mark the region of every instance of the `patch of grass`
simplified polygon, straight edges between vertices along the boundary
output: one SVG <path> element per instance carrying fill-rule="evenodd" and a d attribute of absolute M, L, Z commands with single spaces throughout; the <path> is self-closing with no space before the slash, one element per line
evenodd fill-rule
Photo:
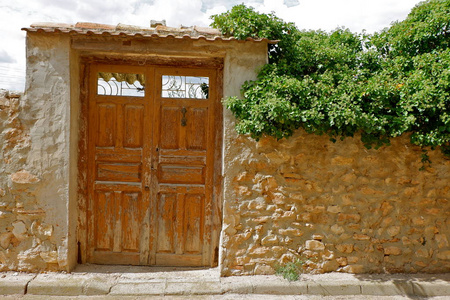
<path fill-rule="evenodd" d="M 282 266 L 279 266 L 276 270 L 276 274 L 282 276 L 289 281 L 296 281 L 298 280 L 300 275 L 303 262 L 298 259 L 294 262 L 289 262 Z"/>

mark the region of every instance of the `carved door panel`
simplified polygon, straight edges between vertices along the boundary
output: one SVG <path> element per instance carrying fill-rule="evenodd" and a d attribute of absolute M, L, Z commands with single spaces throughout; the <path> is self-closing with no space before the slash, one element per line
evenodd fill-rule
<path fill-rule="evenodd" d="M 149 192 L 144 188 L 148 169 L 145 163 L 145 158 L 149 155 L 151 124 L 149 117 L 150 106 L 149 97 L 143 87 L 145 83 L 145 70 L 141 68 L 120 67 L 92 65 L 90 75 L 91 88 L 89 106 L 88 139 L 88 191 L 89 195 L 88 208 L 88 258 L 90 262 L 110 264 L 147 264 L 148 260 Z"/>
<path fill-rule="evenodd" d="M 152 67 L 131 67 L 93 64 L 90 68 L 90 83 L 88 127 L 88 151 L 87 262 L 105 264 L 192 266 L 214 265 L 212 249 L 214 169 L 215 155 L 214 107 L 217 103 L 218 94 L 215 87 L 216 73 L 215 69 L 183 69 Z"/>
<path fill-rule="evenodd" d="M 214 137 L 214 111 L 213 106 L 216 93 L 214 86 L 209 83 L 215 81 L 215 72 L 211 70 L 189 70 L 161 68 L 156 71 L 155 77 L 157 81 L 155 112 L 153 165 L 157 176 L 154 198 L 154 223 L 152 227 L 153 246 L 151 254 L 152 262 L 158 265 L 180 265 L 187 266 L 206 265 L 210 264 L 211 250 L 212 202 L 213 187 Z"/>

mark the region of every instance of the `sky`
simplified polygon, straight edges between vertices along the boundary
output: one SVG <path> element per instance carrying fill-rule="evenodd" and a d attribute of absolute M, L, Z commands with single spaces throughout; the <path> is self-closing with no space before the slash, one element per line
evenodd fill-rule
<path fill-rule="evenodd" d="M 151 20 L 166 20 L 167 26 L 176 27 L 180 25 L 189 26 L 195 25 L 202 26 L 207 26 L 211 23 L 210 16 L 224 12 L 241 3 L 254 7 L 258 11 L 264 13 L 274 12 L 277 17 L 289 22 L 294 22 L 299 29 L 319 29 L 330 31 L 338 27 L 345 27 L 354 32 L 365 30 L 370 33 L 389 27 L 392 22 L 403 20 L 414 6 L 418 4 L 420 0 L 252 0 L 248 1 L 244 0 L 0 0 L 0 88 L 22 92 L 24 90 L 25 82 L 25 32 L 20 28 L 27 27 L 36 22 L 53 22 L 64 23 L 91 22 L 115 25 L 119 23 L 149 27 Z"/>

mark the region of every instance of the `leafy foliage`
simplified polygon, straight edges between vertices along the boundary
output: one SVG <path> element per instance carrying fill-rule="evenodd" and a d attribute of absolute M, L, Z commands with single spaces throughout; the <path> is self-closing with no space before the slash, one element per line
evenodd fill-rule
<path fill-rule="evenodd" d="M 298 259 L 294 262 L 289 262 L 283 265 L 276 268 L 276 274 L 282 276 L 289 281 L 296 281 L 299 279 L 300 275 L 302 269 L 303 261 L 302 261 Z"/>
<path fill-rule="evenodd" d="M 292 23 L 286 23 L 272 14 L 261 14 L 243 5 L 234 6 L 228 13 L 212 16 L 213 26 L 221 29 L 223 33 L 241 39 L 249 37 L 280 40 L 277 48 L 269 48 L 270 63 L 259 72 L 257 80 L 247 82 L 242 86 L 243 98 L 232 97 L 223 101 L 237 118 L 237 132 L 249 134 L 257 140 L 264 135 L 280 138 L 289 137 L 299 127 L 310 133 L 328 134 L 331 140 L 342 139 L 360 132 L 362 141 L 369 148 L 389 144 L 390 138 L 411 132 L 411 143 L 424 147 L 428 146 L 432 148 L 439 146 L 446 155 L 450 155 L 450 0 L 428 0 L 415 7 L 404 21 L 394 23 L 391 27 L 373 35 L 353 33 L 342 27 L 331 32 L 298 30 Z"/>

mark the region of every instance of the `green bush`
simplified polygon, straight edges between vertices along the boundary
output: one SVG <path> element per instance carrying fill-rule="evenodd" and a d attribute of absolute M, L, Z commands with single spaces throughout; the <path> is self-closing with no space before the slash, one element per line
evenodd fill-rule
<path fill-rule="evenodd" d="M 234 6 L 228 13 L 212 16 L 212 26 L 221 29 L 224 34 L 233 35 L 237 38 L 266 38 L 279 40 L 278 47 L 269 47 L 269 63 L 259 72 L 257 80 L 245 82 L 242 88 L 242 97 L 233 97 L 223 100 L 226 107 L 232 111 L 238 121 L 236 127 L 238 133 L 249 134 L 257 140 L 265 134 L 279 139 L 291 136 L 295 130 L 302 128 L 309 133 L 329 135 L 332 142 L 359 133 L 367 149 L 389 144 L 391 138 L 407 133 L 411 133 L 410 143 L 420 146 L 434 148 L 439 146 L 443 153 L 450 157 L 450 0 L 428 0 L 417 5 L 404 21 L 394 23 L 391 27 L 373 35 L 353 33 L 342 27 L 331 32 L 298 30 L 292 23 L 287 23 L 272 14 L 261 14 L 243 5 Z"/>

